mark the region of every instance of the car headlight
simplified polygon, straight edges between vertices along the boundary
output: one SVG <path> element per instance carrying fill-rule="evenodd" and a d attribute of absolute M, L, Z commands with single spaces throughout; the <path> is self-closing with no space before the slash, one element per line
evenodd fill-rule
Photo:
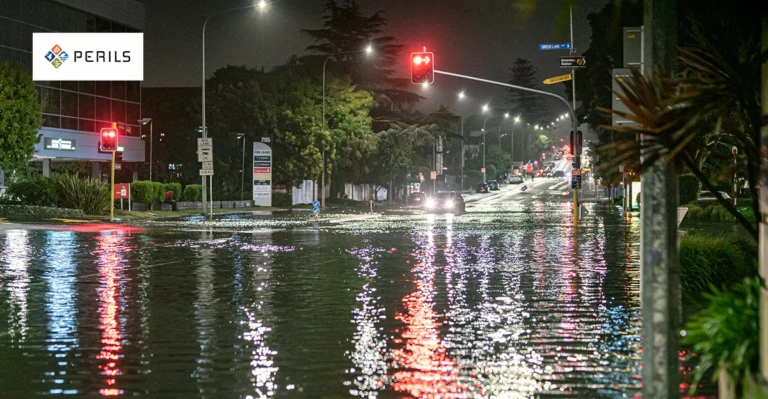
<path fill-rule="evenodd" d="M 425 203 L 426 207 L 431 208 L 435 206 L 435 201 L 432 199 L 427 199 Z"/>
<path fill-rule="evenodd" d="M 453 201 L 449 200 L 445 202 L 445 207 L 452 207 L 453 205 Z"/>

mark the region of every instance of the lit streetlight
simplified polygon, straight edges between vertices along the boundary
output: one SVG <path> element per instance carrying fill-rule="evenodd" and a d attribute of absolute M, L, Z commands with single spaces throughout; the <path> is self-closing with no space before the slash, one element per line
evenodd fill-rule
<path fill-rule="evenodd" d="M 152 181 L 153 157 L 153 122 L 152 118 L 144 118 L 137 121 L 139 123 L 143 125 L 150 124 L 150 157 L 149 164 L 149 180 Z"/>
<path fill-rule="evenodd" d="M 466 92 L 462 91 L 458 93 L 458 96 L 459 100 L 463 100 L 465 97 L 465 93 Z"/>

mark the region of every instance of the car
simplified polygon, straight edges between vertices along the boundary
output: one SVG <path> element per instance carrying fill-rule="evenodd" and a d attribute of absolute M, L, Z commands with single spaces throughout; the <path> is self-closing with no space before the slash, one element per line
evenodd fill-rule
<path fill-rule="evenodd" d="M 560 170 L 553 172 L 553 177 L 556 178 L 561 178 L 565 177 L 565 173 L 561 170 Z"/>
<path fill-rule="evenodd" d="M 493 180 L 488 182 L 488 186 L 490 190 L 494 190 L 495 191 L 500 190 L 499 184 L 497 181 Z"/>
<path fill-rule="evenodd" d="M 706 191 L 701 191 L 697 201 L 699 202 L 708 203 L 715 202 L 718 200 L 717 199 L 713 193 L 705 190 Z M 732 198 L 726 193 L 721 191 L 719 192 L 722 197 L 727 200 Z"/>
<path fill-rule="evenodd" d="M 489 193 L 490 191 L 488 184 L 484 183 L 481 183 L 477 185 L 476 189 L 476 193 Z"/>
<path fill-rule="evenodd" d="M 553 172 L 550 171 L 545 174 L 546 179 L 547 178 L 553 178 L 554 176 Z"/>
<path fill-rule="evenodd" d="M 522 176 L 520 175 L 513 175 L 509 178 L 510 184 L 520 184 L 524 183 L 524 180 Z"/>
<path fill-rule="evenodd" d="M 464 200 L 460 193 L 453 191 L 441 191 L 425 201 L 425 207 L 426 212 L 462 213 L 466 211 Z"/>
<path fill-rule="evenodd" d="M 426 199 L 426 193 L 422 192 L 414 192 L 409 195 L 408 200 L 409 203 L 423 203 Z"/>

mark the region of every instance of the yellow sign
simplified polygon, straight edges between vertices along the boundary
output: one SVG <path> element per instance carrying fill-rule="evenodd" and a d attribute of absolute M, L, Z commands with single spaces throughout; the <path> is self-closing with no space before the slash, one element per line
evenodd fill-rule
<path fill-rule="evenodd" d="M 571 74 L 567 74 L 565 75 L 561 75 L 546 79 L 542 82 L 545 84 L 553 84 L 568 81 L 570 81 L 572 78 Z"/>

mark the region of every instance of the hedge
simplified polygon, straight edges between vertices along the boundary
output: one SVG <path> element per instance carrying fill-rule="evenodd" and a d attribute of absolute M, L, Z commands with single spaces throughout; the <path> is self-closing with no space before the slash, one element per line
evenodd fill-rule
<path fill-rule="evenodd" d="M 151 203 L 155 197 L 154 194 L 154 188 L 151 181 L 144 181 L 140 180 L 138 181 L 134 181 L 131 186 L 131 197 L 133 201 L 138 202 L 147 203 Z"/>
<path fill-rule="evenodd" d="M 697 200 L 699 197 L 701 190 L 701 183 L 695 175 L 691 174 L 685 174 L 679 176 L 679 204 L 688 204 Z"/>
<path fill-rule="evenodd" d="M 183 200 L 190 202 L 202 201 L 202 185 L 198 184 L 190 184 L 185 187 L 183 193 Z"/>
<path fill-rule="evenodd" d="M 24 205 L 47 206 L 55 206 L 57 202 L 56 184 L 53 179 L 39 175 L 29 177 L 25 177 L 19 180 L 13 182 L 8 185 L 7 194 L 14 200 L 18 200 Z"/>
<path fill-rule="evenodd" d="M 182 197 L 181 198 L 182 192 L 182 187 L 180 183 L 166 183 L 164 186 L 164 193 L 168 191 L 172 191 L 173 193 L 173 200 L 179 201 Z"/>
<path fill-rule="evenodd" d="M 718 286 L 737 282 L 746 277 L 757 275 L 757 244 L 749 237 L 742 236 L 730 237 L 716 237 L 704 235 L 681 236 L 679 249 L 680 269 L 680 280 L 683 291 L 690 295 L 697 295 L 702 292 L 707 291 L 710 284 Z"/>
<path fill-rule="evenodd" d="M 288 207 L 292 205 L 292 199 L 290 195 L 284 192 L 276 191 L 272 191 L 272 206 L 277 207 Z"/>

